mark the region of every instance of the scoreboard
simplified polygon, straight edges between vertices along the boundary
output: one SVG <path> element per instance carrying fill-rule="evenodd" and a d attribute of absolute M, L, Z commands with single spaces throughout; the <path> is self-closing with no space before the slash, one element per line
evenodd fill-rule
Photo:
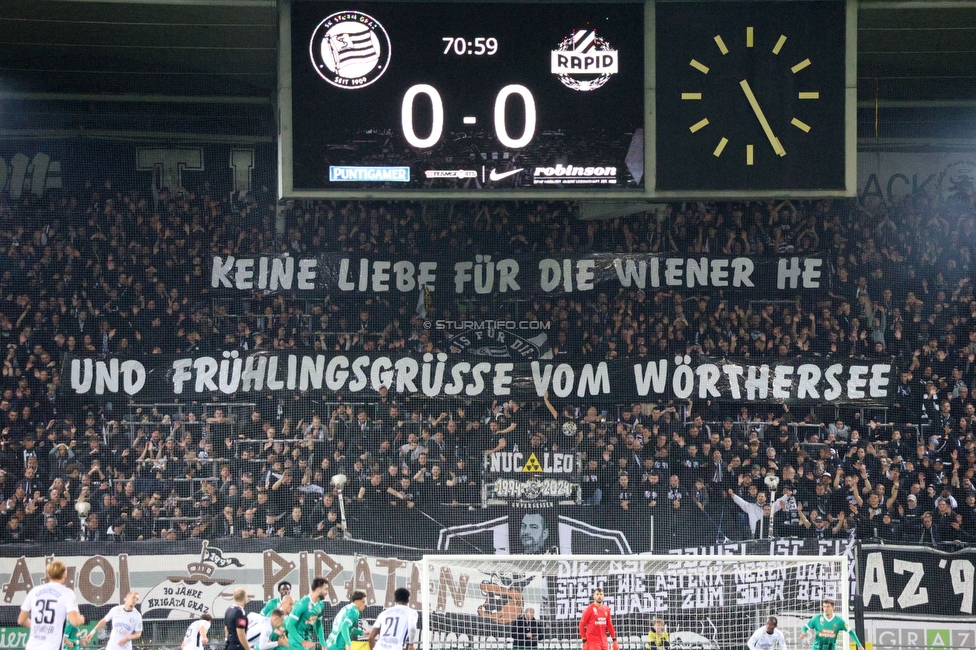
<path fill-rule="evenodd" d="M 709 168 L 710 158 L 683 163 L 675 154 L 687 147 L 680 135 L 702 121 L 689 122 L 698 106 L 680 100 L 691 94 L 659 85 L 682 76 L 655 74 L 655 60 L 666 60 L 670 68 L 681 68 L 685 52 L 709 52 L 710 34 L 678 34 L 655 20 L 657 14 L 684 16 L 683 5 L 710 17 L 708 30 L 722 31 L 723 17 L 732 7 L 764 6 L 764 2 L 667 3 L 641 2 L 571 3 L 289 0 L 280 4 L 281 42 L 279 56 L 279 186 L 282 197 L 341 198 L 665 198 L 689 193 L 700 185 L 714 195 L 760 195 L 791 188 L 752 182 L 766 173 L 728 173 L 709 184 L 686 179 L 686 169 Z M 832 92 L 810 110 L 830 116 L 834 148 L 816 161 L 845 166 L 844 44 L 848 1 L 827 1 L 835 8 L 842 50 L 830 59 L 841 71 L 813 68 L 836 83 L 814 85 Z M 717 107 L 730 106 L 731 124 L 740 124 L 735 112 L 738 102 L 747 111 L 740 132 L 724 126 L 727 138 L 751 140 L 749 128 L 758 131 L 748 98 L 737 96 L 733 81 L 713 73 L 714 92 L 707 93 L 713 121 Z M 800 179 L 797 189 L 831 197 L 852 193 L 843 170 L 828 179 Z M 763 27 L 760 12 L 739 13 L 740 22 L 771 38 L 778 25 Z M 782 82 L 754 79 L 755 97 L 772 107 L 768 87 L 783 87 Z M 676 108 L 662 125 L 654 106 L 662 92 Z M 721 163 L 737 171 L 733 157 L 748 146 L 735 142 Z M 736 58 L 739 67 L 750 71 L 752 51 L 741 47 Z M 816 143 L 818 138 L 790 133 L 780 139 L 791 149 L 795 139 Z M 772 158 L 775 164 L 790 170 L 795 157 Z M 658 159 L 679 172 L 658 175 Z M 662 133 L 680 136 L 662 139 L 669 151 L 655 148 Z M 784 174 L 788 186 L 806 172 Z M 787 11 L 782 24 L 795 24 L 796 15 Z M 734 49 L 737 35 L 724 36 Z M 693 68 L 686 85 L 697 83 Z M 725 179 L 746 179 L 741 187 Z M 687 141 L 706 143 L 705 135 Z"/>

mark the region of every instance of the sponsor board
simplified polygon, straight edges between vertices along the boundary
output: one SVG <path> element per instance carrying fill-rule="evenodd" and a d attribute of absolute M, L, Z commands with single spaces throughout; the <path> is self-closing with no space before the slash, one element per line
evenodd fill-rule
<path fill-rule="evenodd" d="M 867 618 L 864 623 L 867 640 L 867 647 L 877 650 L 901 650 L 905 649 L 936 650 L 963 649 L 976 647 L 976 630 L 972 621 L 962 622 L 945 617 L 939 620 L 926 621 L 875 619 Z"/>
<path fill-rule="evenodd" d="M 28 629 L 23 627 L 0 627 L 0 650 L 20 650 L 25 647 L 27 641 L 30 633 Z M 95 622 L 87 622 L 78 629 L 86 633 L 93 629 Z"/>
<path fill-rule="evenodd" d="M 524 168 L 517 168 L 515 169 L 501 172 L 496 169 L 492 169 L 489 175 L 490 181 L 499 181 L 504 179 L 518 174 L 524 170 Z"/>
<path fill-rule="evenodd" d="M 608 165 L 597 165 L 577 166 L 570 164 L 557 163 L 551 166 L 536 166 L 533 171 L 533 184 L 539 185 L 552 184 L 582 185 L 587 184 L 611 184 L 616 183 L 617 167 Z"/>
<path fill-rule="evenodd" d="M 410 167 L 381 167 L 359 166 L 329 166 L 329 181 L 334 182 L 410 182 Z"/>
<path fill-rule="evenodd" d="M 460 179 L 477 178 L 477 172 L 473 170 L 427 170 L 424 172 L 425 178 L 432 179 Z"/>
<path fill-rule="evenodd" d="M 29 631 L 27 628 L 19 627 L 0 627 L 0 647 L 4 650 L 11 650 L 24 648 L 28 639 Z"/>

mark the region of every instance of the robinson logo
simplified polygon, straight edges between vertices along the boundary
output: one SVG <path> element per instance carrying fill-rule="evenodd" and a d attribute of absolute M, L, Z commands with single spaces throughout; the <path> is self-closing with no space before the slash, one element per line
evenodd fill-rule
<path fill-rule="evenodd" d="M 533 169 L 533 184 L 615 184 L 617 176 L 617 168 L 613 166 L 575 166 L 571 164 L 558 163 L 553 166 L 538 166 Z"/>
<path fill-rule="evenodd" d="M 551 72 L 566 86 L 577 91 L 586 92 L 595 90 L 603 86 L 614 73 L 618 72 L 618 52 L 611 47 L 607 41 L 597 35 L 594 30 L 576 30 L 560 42 L 556 50 L 551 51 Z"/>
<path fill-rule="evenodd" d="M 381 24 L 369 15 L 356 11 L 343 11 L 331 15 L 322 21 L 313 32 L 310 42 L 310 55 L 315 71 L 330 84 L 343 89 L 361 88 L 371 84 L 381 77 L 389 65 L 391 50 L 389 36 Z"/>

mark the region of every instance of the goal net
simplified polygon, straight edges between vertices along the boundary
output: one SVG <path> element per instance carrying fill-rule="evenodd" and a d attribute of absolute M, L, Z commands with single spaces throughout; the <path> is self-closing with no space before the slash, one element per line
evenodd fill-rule
<path fill-rule="evenodd" d="M 821 610 L 823 598 L 834 599 L 837 613 L 848 621 L 848 569 L 845 557 L 650 556 L 425 556 L 423 560 L 423 650 L 511 648 L 513 633 L 525 625 L 515 620 L 532 608 L 537 623 L 539 649 L 580 649 L 579 619 L 595 587 L 603 589 L 621 649 L 642 650 L 655 620 L 660 619 L 669 634 L 671 650 L 743 650 L 749 637 L 773 614 L 790 647 L 805 647 L 799 636 L 801 626 Z"/>

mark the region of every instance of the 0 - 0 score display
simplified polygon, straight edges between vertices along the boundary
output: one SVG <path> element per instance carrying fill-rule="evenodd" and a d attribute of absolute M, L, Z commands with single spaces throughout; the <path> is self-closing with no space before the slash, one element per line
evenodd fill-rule
<path fill-rule="evenodd" d="M 503 87 L 495 98 L 492 119 L 496 140 L 504 147 L 511 150 L 520 149 L 528 145 L 535 135 L 537 113 L 533 95 L 525 86 L 514 84 Z M 420 84 L 409 88 L 403 97 L 401 115 L 401 129 L 406 142 L 417 149 L 426 149 L 434 146 L 442 139 L 444 126 L 444 105 L 440 94 L 432 85 Z M 421 95 L 425 96 L 430 103 L 431 115 L 430 134 L 426 137 L 419 137 L 414 127 L 415 99 Z M 506 122 L 506 112 L 508 100 L 513 96 L 520 98 L 523 106 L 522 123 L 522 133 L 516 137 L 510 136 Z"/>
<path fill-rule="evenodd" d="M 292 194 L 360 192 L 377 193 L 414 189 L 430 192 L 584 192 L 592 190 L 639 190 L 643 188 L 644 44 L 643 4 L 546 4 L 484 3 L 475 4 L 360 2 L 345 3 L 293 0 L 290 9 L 291 127 L 290 131 Z"/>

